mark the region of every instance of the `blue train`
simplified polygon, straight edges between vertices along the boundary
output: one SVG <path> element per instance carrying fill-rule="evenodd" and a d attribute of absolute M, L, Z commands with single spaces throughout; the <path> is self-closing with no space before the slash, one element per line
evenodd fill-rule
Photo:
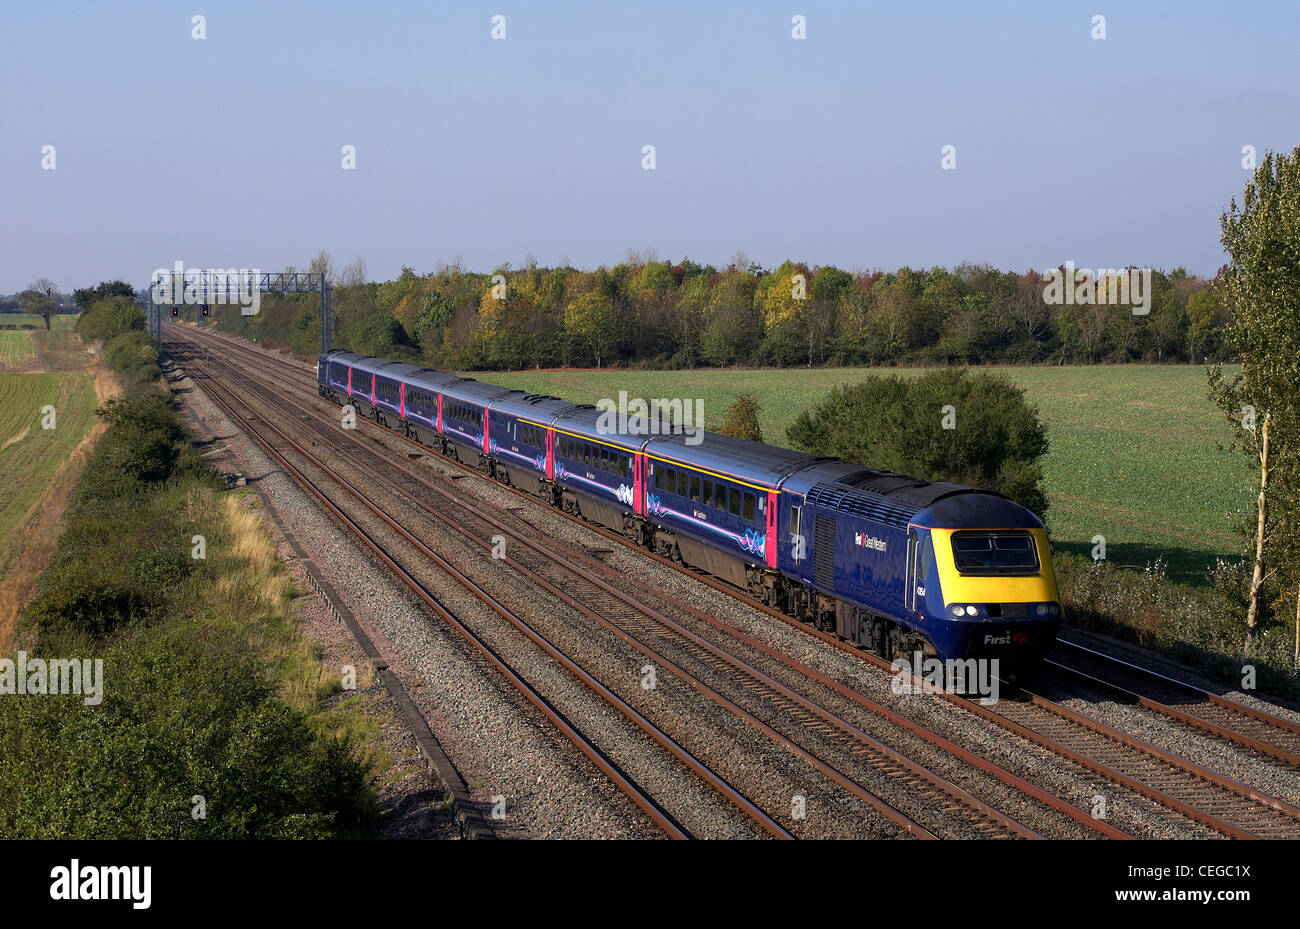
<path fill-rule="evenodd" d="M 996 659 L 1007 674 L 1033 668 L 1054 640 L 1062 617 L 1045 527 L 1034 513 L 996 494 L 953 483 L 930 482 L 713 433 L 661 432 L 651 420 L 617 431 L 607 429 L 600 409 L 382 359 L 331 349 L 318 362 L 319 393 L 338 405 L 350 404 L 376 422 L 565 510 L 616 531 L 645 547 L 738 586 L 768 605 L 888 658 L 920 652 L 943 660 Z"/>

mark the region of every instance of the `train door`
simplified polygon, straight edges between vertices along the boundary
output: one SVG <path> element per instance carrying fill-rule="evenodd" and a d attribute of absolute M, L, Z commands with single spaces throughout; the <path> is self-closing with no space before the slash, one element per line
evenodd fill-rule
<path fill-rule="evenodd" d="M 547 428 L 546 433 L 546 445 L 545 449 L 546 459 L 545 471 L 547 479 L 554 480 L 555 474 L 555 430 Z"/>
<path fill-rule="evenodd" d="M 917 589 L 918 535 L 915 528 L 909 527 L 908 532 L 905 595 L 905 609 L 911 611 L 916 608 L 917 596 Z"/>
<path fill-rule="evenodd" d="M 634 514 L 643 516 L 645 512 L 644 497 L 645 481 L 644 477 L 645 465 L 643 456 L 638 453 L 633 453 L 633 475 L 634 485 L 633 489 L 634 503 Z"/>
<path fill-rule="evenodd" d="M 767 495 L 766 512 L 766 524 L 765 559 L 769 568 L 775 569 L 777 565 L 777 547 L 778 543 L 777 534 L 778 500 L 779 492 L 775 490 L 769 490 Z"/>
<path fill-rule="evenodd" d="M 399 414 L 402 419 L 405 419 L 405 406 L 404 402 L 405 396 L 405 381 L 399 382 Z"/>

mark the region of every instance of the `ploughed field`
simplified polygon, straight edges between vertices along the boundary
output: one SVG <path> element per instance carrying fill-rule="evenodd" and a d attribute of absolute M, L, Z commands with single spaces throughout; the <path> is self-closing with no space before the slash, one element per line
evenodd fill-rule
<path fill-rule="evenodd" d="M 1204 366 L 1129 365 L 1125 366 L 1001 367 L 987 369 L 1024 387 L 1047 427 L 1051 447 L 1044 461 L 1045 488 L 1049 499 L 1048 525 L 1055 546 L 1090 555 L 1096 535 L 1105 536 L 1108 561 L 1141 568 L 1161 557 L 1172 580 L 1202 582 L 1218 556 L 1233 556 L 1241 549 L 1234 531 L 1252 502 L 1251 475 L 1243 455 L 1216 447 L 1230 438 L 1228 425 L 1207 397 Z M 785 430 L 803 410 L 820 403 L 832 387 L 883 374 L 917 375 L 921 369 L 832 368 L 828 369 L 651 371 L 563 370 L 465 373 L 502 386 L 546 393 L 579 403 L 618 398 L 620 389 L 630 397 L 702 399 L 707 428 L 717 428 L 737 395 L 750 392 L 758 400 L 765 439 L 772 444 L 786 445 Z"/>

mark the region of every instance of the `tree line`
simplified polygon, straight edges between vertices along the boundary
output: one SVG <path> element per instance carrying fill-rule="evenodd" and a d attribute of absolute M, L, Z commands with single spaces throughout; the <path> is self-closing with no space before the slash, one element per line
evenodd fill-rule
<path fill-rule="evenodd" d="M 592 270 L 503 265 L 490 273 L 470 272 L 457 262 L 423 275 L 406 266 L 395 281 L 359 282 L 356 266 L 338 278 L 335 294 L 338 344 L 361 352 L 406 358 L 453 369 L 511 369 L 564 366 L 687 368 L 703 366 L 902 365 L 1167 362 L 1206 363 L 1231 357 L 1221 333 L 1232 317 L 1219 285 L 1181 269 L 1152 272 L 1149 314 L 1135 315 L 1131 306 L 1117 303 L 1051 304 L 1043 298 L 1049 281 L 1037 272 L 1003 272 L 986 265 L 862 272 L 790 261 L 768 270 L 739 255 L 723 270 L 686 259 L 674 263 L 631 251 L 624 263 Z M 236 307 L 217 311 L 220 325 L 310 354 L 316 353 L 317 297 L 264 297 L 261 318 L 240 318 Z M 311 263 L 312 270 L 331 272 L 324 252 Z"/>

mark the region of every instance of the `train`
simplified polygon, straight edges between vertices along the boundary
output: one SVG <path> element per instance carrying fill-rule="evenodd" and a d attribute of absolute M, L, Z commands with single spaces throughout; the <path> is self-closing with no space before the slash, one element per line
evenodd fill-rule
<path fill-rule="evenodd" d="M 673 424 L 645 416 L 611 421 L 608 407 L 574 403 L 400 362 L 332 349 L 319 356 L 316 376 L 320 395 L 517 490 L 620 534 L 635 544 L 739 588 L 768 606 L 885 658 L 910 655 L 945 663 L 995 659 L 1008 679 L 1030 674 L 1056 638 L 1063 615 L 1044 524 L 1037 515 L 1000 494 L 956 483 L 919 480 L 891 472 Z"/>

